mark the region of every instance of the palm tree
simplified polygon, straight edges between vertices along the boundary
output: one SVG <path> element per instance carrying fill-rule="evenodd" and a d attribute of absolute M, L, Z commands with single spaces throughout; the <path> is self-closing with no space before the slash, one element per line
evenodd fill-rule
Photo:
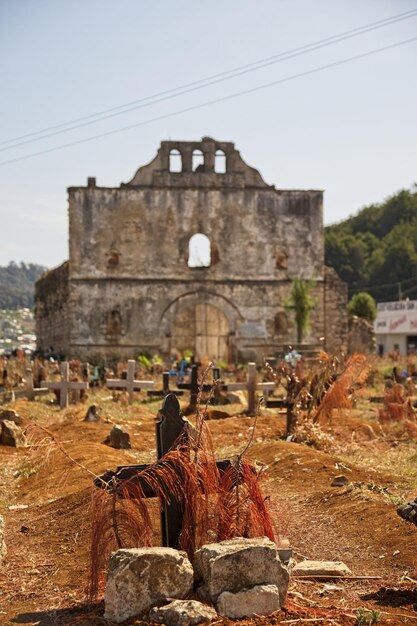
<path fill-rule="evenodd" d="M 310 318 L 311 314 L 315 307 L 316 303 L 316 299 L 311 296 L 311 289 L 317 284 L 312 280 L 303 280 L 298 277 L 293 280 L 290 297 L 285 304 L 286 309 L 294 311 L 297 331 L 297 343 L 302 343 L 305 333 L 309 327 Z"/>

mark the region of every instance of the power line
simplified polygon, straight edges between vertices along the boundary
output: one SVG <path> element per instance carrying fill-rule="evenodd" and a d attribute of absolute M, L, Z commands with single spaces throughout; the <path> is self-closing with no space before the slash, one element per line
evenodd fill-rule
<path fill-rule="evenodd" d="M 15 158 L 0 162 L 0 166 L 28 159 L 67 148 L 73 146 L 89 142 L 99 138 L 113 135 L 156 122 L 223 102 L 237 98 L 243 95 L 247 95 L 276 85 L 288 82 L 307 76 L 363 58 L 416 41 L 417 37 L 413 37 L 399 42 L 378 48 L 309 70 L 251 88 L 198 104 L 142 121 L 85 138 Z"/>
<path fill-rule="evenodd" d="M 83 127 L 87 126 L 146 107 L 208 87 L 243 75 L 277 63 L 289 60 L 302 55 L 393 24 L 417 16 L 417 8 L 400 14 L 340 33 L 294 49 L 241 66 L 168 90 L 95 113 L 37 131 L 6 140 L 0 142 L 3 146 L 0 151 L 4 151 L 45 139 Z"/>
<path fill-rule="evenodd" d="M 318 67 L 267 83 L 260 85 L 211 100 L 169 113 L 131 124 L 102 133 L 88 137 L 50 148 L 5 161 L 0 162 L 0 166 L 14 163 L 59 150 L 105 137 L 150 124 L 186 113 L 224 102 L 277 85 L 301 78 L 313 74 L 354 61 L 410 43 L 417 40 L 416 36 L 411 38 L 365 52 Z"/>
<path fill-rule="evenodd" d="M 402 292 L 402 296 L 406 295 L 417 289 L 417 277 L 412 277 L 407 279 L 398 280 L 395 282 L 388 284 L 368 286 L 364 286 L 357 288 L 352 289 L 348 289 L 349 295 L 352 295 L 363 291 L 368 292 L 372 292 L 379 291 L 396 288 L 400 287 L 400 290 L 404 284 L 412 281 L 416 283 L 416 284 Z"/>

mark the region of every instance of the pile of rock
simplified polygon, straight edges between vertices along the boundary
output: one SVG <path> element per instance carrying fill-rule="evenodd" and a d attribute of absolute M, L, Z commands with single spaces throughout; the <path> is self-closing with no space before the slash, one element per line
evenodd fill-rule
<path fill-rule="evenodd" d="M 197 591 L 199 597 L 212 602 L 216 607 L 219 614 L 236 619 L 255 614 L 270 614 L 285 605 L 289 576 L 288 571 L 280 560 L 276 545 L 265 537 L 251 539 L 237 538 L 204 546 L 195 553 L 194 565 L 196 578 L 199 584 Z"/>
<path fill-rule="evenodd" d="M 265 537 L 252 539 L 236 538 L 231 540 L 205 545 L 194 554 L 194 569 L 185 553 L 171 548 L 120 549 L 111 555 L 105 599 L 105 618 L 119 623 L 129 618 L 149 611 L 150 621 L 163 623 L 169 626 L 193 626 L 199 623 L 215 619 L 218 614 L 234 619 L 257 614 L 267 615 L 277 610 L 285 604 L 289 578 L 288 570 L 281 562 L 275 544 Z"/>

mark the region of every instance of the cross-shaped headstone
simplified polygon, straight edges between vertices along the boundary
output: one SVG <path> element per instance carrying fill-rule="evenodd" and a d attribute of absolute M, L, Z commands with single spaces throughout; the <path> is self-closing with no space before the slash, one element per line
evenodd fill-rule
<path fill-rule="evenodd" d="M 61 381 L 41 381 L 41 386 L 50 389 L 59 390 L 60 394 L 60 408 L 67 408 L 69 404 L 69 391 L 76 390 L 88 389 L 88 382 L 80 381 L 69 381 L 70 374 L 69 363 L 65 361 L 60 365 Z"/>
<path fill-rule="evenodd" d="M 27 368 L 25 378 L 26 383 L 25 386 L 24 394 L 28 399 L 32 400 L 38 395 L 44 395 L 49 393 L 49 389 L 45 387 L 41 387 L 37 388 L 34 387 L 34 379 L 33 372 L 32 368 Z"/>
<path fill-rule="evenodd" d="M 170 394 L 164 398 L 162 407 L 158 414 L 158 420 L 156 424 L 156 435 L 158 460 L 162 458 L 172 447 L 179 438 L 190 426 L 189 422 L 182 417 L 178 400 L 174 394 Z M 135 465 L 131 466 L 118 466 L 115 471 L 109 470 L 94 480 L 95 486 L 112 491 L 122 481 L 130 480 L 134 483 L 139 484 L 145 497 L 156 497 L 157 495 L 148 482 L 138 474 L 151 466 L 148 465 Z M 183 525 L 183 510 L 182 503 L 177 501 L 168 493 L 167 501 L 164 503 L 161 515 L 161 531 L 162 545 L 177 548 L 179 536 Z M 224 473 L 231 464 L 229 460 L 220 460 L 215 462 L 220 473 Z M 158 462 L 153 465 L 154 469 L 158 469 Z M 158 480 L 156 471 L 153 480 Z M 180 473 L 177 478 L 181 480 Z"/>
<path fill-rule="evenodd" d="M 182 396 L 185 391 L 179 390 L 170 390 L 170 375 L 169 371 L 165 371 L 162 376 L 163 380 L 163 385 L 162 390 L 152 390 L 148 391 L 148 395 L 153 396 L 157 396 L 164 397 L 171 393 L 175 394 L 177 396 Z"/>
<path fill-rule="evenodd" d="M 248 362 L 247 380 L 244 382 L 229 383 L 221 386 L 222 390 L 230 391 L 241 390 L 246 390 L 248 394 L 248 415 L 255 415 L 256 405 L 256 391 L 262 391 L 265 396 L 276 387 L 274 382 L 269 382 L 257 383 L 256 364 L 253 362 Z"/>
<path fill-rule="evenodd" d="M 135 380 L 135 368 L 136 364 L 134 359 L 129 359 L 127 363 L 127 374 L 126 379 L 112 379 L 106 380 L 106 385 L 108 388 L 119 389 L 123 389 L 127 391 L 129 404 L 131 404 L 133 400 L 133 394 L 134 390 L 149 389 L 153 389 L 154 382 L 149 380 Z"/>
<path fill-rule="evenodd" d="M 206 392 L 210 392 L 212 389 L 214 384 L 202 383 L 204 384 L 199 384 L 198 379 L 198 366 L 193 364 L 191 371 L 190 382 L 186 383 L 178 383 L 178 389 L 186 389 L 190 391 L 190 408 L 193 409 L 196 407 L 198 394 L 201 391 Z M 213 368 L 213 380 L 216 380 L 216 374 L 220 374 L 218 368 Z"/>

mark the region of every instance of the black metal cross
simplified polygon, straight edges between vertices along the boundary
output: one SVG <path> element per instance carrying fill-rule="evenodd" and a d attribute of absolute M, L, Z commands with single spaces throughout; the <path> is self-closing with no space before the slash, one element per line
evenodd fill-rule
<path fill-rule="evenodd" d="M 199 386 L 198 377 L 198 365 L 193 365 L 191 369 L 191 375 L 189 383 L 178 383 L 177 385 L 179 389 L 186 389 L 190 391 L 190 408 L 193 409 L 197 406 L 197 398 L 199 391 L 208 392 L 212 390 L 214 384 L 209 384 L 205 383 Z M 215 381 L 218 376 L 219 378 L 219 369 L 214 367 L 213 372 L 213 378 Z"/>
<path fill-rule="evenodd" d="M 159 411 L 156 426 L 157 452 L 159 460 L 169 451 L 178 439 L 190 425 L 182 415 L 178 401 L 174 394 L 169 394 L 164 398 L 161 410 Z M 96 487 L 110 490 L 117 489 L 118 483 L 130 479 L 140 485 L 145 497 L 156 497 L 157 495 L 146 480 L 137 474 L 150 466 L 148 465 L 133 465 L 131 466 L 118 466 L 115 471 L 109 470 L 93 481 Z M 165 502 L 161 515 L 161 531 L 162 545 L 177 548 L 179 536 L 183 525 L 183 512 L 182 503 L 171 497 L 169 503 Z M 232 464 L 227 460 L 219 460 L 215 463 L 221 475 Z M 157 462 L 154 467 L 158 466 Z"/>
<path fill-rule="evenodd" d="M 170 390 L 170 375 L 169 371 L 165 371 L 162 375 L 163 381 L 163 385 L 162 390 L 151 390 L 147 392 L 149 396 L 157 396 L 164 397 L 171 393 L 177 396 L 182 396 L 185 391 L 177 390 Z"/>

